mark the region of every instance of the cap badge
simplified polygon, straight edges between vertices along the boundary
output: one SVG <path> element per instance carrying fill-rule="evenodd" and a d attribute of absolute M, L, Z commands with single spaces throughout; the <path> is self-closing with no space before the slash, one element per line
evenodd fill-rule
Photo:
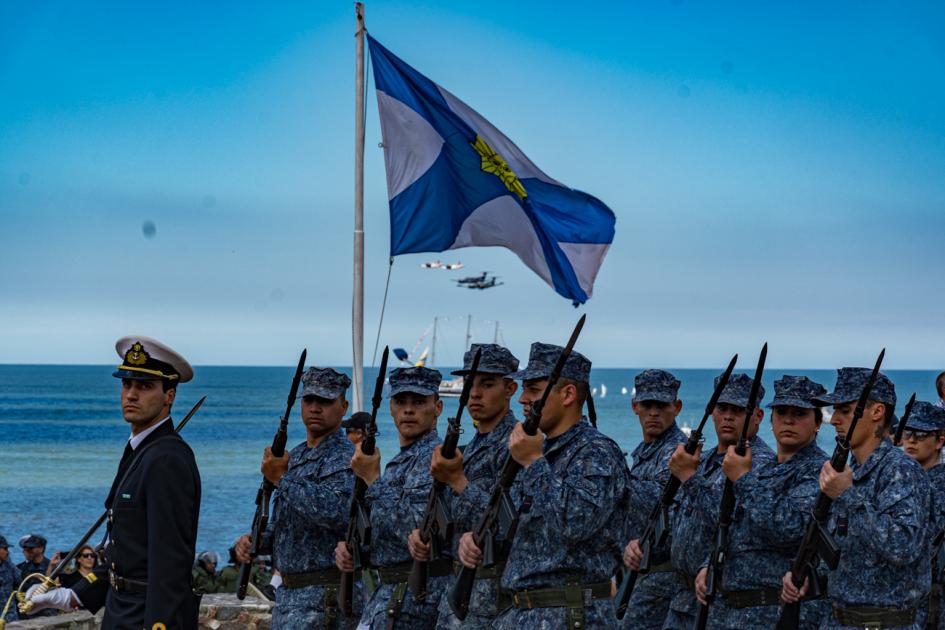
<path fill-rule="evenodd" d="M 132 346 L 126 353 L 124 359 L 129 365 L 140 366 L 145 365 L 150 357 L 144 349 L 142 344 L 139 342 L 135 342 Z"/>

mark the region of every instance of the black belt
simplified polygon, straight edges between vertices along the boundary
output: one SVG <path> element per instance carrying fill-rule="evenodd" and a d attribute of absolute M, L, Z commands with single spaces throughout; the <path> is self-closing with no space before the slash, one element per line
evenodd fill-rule
<path fill-rule="evenodd" d="M 843 607 L 833 606 L 833 614 L 836 620 L 844 625 L 865 628 L 869 630 L 880 630 L 908 626 L 914 623 L 916 612 L 916 608 L 902 609 L 886 608 L 870 606 L 857 606 Z"/>
<path fill-rule="evenodd" d="M 733 591 L 722 591 L 721 595 L 727 607 L 735 609 L 739 609 L 760 606 L 780 605 L 780 589 L 772 588 L 766 589 L 745 590 Z M 806 596 L 801 601 L 808 601 L 822 599 L 824 590 L 818 597 Z"/>
<path fill-rule="evenodd" d="M 657 573 L 665 573 L 674 571 L 673 566 L 671 561 L 667 560 L 665 562 L 658 564 L 652 566 L 647 569 L 646 574 L 641 572 L 641 576 L 642 575 Z"/>
<path fill-rule="evenodd" d="M 505 568 L 506 562 L 500 562 L 494 564 L 489 567 L 480 566 L 476 568 L 475 580 L 484 579 L 496 579 L 501 578 Z M 453 574 L 457 576 L 464 566 L 458 562 L 453 562 Z"/>
<path fill-rule="evenodd" d="M 506 607 L 511 606 L 521 609 L 528 609 L 558 607 L 586 607 L 591 605 L 592 600 L 610 599 L 612 585 L 610 581 L 591 584 L 576 584 L 564 586 L 544 588 L 501 591 L 499 595 L 498 609 L 501 610 Z"/>
<path fill-rule="evenodd" d="M 147 582 L 125 578 L 109 570 L 109 584 L 117 591 L 138 594 L 144 594 L 147 590 Z"/>
<path fill-rule="evenodd" d="M 407 581 L 413 565 L 412 561 L 395 565 L 375 567 L 381 584 L 395 584 Z M 451 574 L 452 562 L 450 559 L 439 559 L 428 563 L 428 577 L 441 577 Z"/>
<path fill-rule="evenodd" d="M 282 574 L 282 585 L 290 589 L 299 588 L 315 585 L 337 585 L 341 579 L 341 573 L 338 569 L 333 567 L 314 571 L 295 573 L 288 573 Z"/>

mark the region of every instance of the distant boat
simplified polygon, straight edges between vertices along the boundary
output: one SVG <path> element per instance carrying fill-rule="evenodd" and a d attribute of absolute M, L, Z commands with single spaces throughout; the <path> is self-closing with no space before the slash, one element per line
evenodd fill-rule
<path fill-rule="evenodd" d="M 627 395 L 628 391 L 629 390 L 625 387 L 622 387 L 621 390 L 621 395 Z"/>
<path fill-rule="evenodd" d="M 600 386 L 600 398 L 602 399 L 606 397 L 607 393 L 607 389 L 606 385 L 602 384 Z"/>
<path fill-rule="evenodd" d="M 691 426 L 690 427 L 688 423 L 684 423 L 680 429 L 687 437 L 688 438 L 691 434 L 693 430 Z"/>

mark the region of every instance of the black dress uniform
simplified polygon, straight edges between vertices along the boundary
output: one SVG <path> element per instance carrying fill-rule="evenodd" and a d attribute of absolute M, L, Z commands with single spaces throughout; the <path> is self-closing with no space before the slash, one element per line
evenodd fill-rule
<path fill-rule="evenodd" d="M 133 450 L 130 443 L 126 447 L 106 502 L 109 513 L 104 566 L 97 567 L 91 575 L 74 586 L 73 590 L 84 606 L 94 613 L 104 605 L 106 611 L 102 627 L 106 629 L 164 630 L 196 628 L 200 598 L 193 593 L 191 572 L 195 551 L 201 493 L 200 479 L 193 452 L 183 439 L 175 433 L 173 419 L 162 420 Z M 131 340 L 150 353 L 147 363 L 142 363 L 141 370 L 176 372 L 173 357 L 165 363 L 153 360 L 168 348 L 150 339 L 138 337 L 119 341 L 119 352 L 126 360 L 114 375 L 124 377 L 130 360 L 122 351 L 122 343 Z M 192 372 L 184 360 L 180 382 L 188 380 Z"/>

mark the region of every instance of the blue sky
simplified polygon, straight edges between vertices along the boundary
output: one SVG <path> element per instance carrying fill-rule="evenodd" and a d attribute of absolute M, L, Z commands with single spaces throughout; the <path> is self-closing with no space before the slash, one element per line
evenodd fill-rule
<path fill-rule="evenodd" d="M 589 313 L 580 348 L 600 366 L 719 367 L 733 351 L 751 354 L 767 339 L 771 366 L 810 368 L 869 363 L 883 345 L 889 368 L 942 368 L 945 295 L 941 289 L 945 204 L 945 15 L 942 3 L 704 3 L 680 1 L 598 5 L 535 3 L 369 2 L 365 11 L 370 32 L 400 57 L 468 103 L 505 132 L 549 175 L 603 199 L 617 213 L 617 235 L 587 307 L 576 311 L 504 249 L 463 250 L 440 257 L 499 274 L 505 285 L 482 293 L 457 289 L 449 272 L 420 270 L 418 264 L 437 255 L 409 255 L 396 261 L 382 342 L 411 348 L 436 315 L 446 318 L 439 363 L 459 361 L 466 313 L 475 316 L 474 339 L 490 340 L 496 319 L 511 349 L 524 358 L 531 340 L 563 341 L 580 311 Z M 204 5 L 169 3 L 147 7 L 123 3 L 7 2 L 0 9 L 0 362 L 100 363 L 113 361 L 112 342 L 126 333 L 151 334 L 179 348 L 197 364 L 289 364 L 303 344 L 321 364 L 349 364 L 353 181 L 354 13 L 352 2 Z M 387 197 L 373 84 L 369 84 L 365 176 L 367 355 L 372 348 L 384 285 L 388 244 Z M 157 228 L 149 240 L 141 229 L 147 220 Z"/>

